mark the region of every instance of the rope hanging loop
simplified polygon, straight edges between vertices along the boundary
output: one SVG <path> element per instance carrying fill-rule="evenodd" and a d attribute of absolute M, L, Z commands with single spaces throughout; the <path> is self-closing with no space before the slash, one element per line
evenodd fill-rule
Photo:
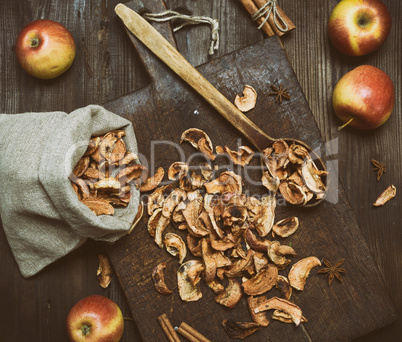
<path fill-rule="evenodd" d="M 146 20 L 158 22 L 164 22 L 169 21 L 175 19 L 182 19 L 184 22 L 179 26 L 174 28 L 173 31 L 175 32 L 188 25 L 205 24 L 211 25 L 211 42 L 209 50 L 209 55 L 213 55 L 215 50 L 218 50 L 219 46 L 219 24 L 217 20 L 209 17 L 203 16 L 196 16 L 183 14 L 172 10 L 167 10 L 160 13 L 144 13 L 143 16 Z"/>

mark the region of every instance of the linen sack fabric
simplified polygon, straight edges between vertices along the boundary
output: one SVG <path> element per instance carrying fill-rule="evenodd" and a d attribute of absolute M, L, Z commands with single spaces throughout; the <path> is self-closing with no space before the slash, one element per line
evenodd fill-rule
<path fill-rule="evenodd" d="M 74 111 L 69 114 L 60 111 L 16 114 L 0 114 L 0 216 L 8 242 L 22 275 L 28 277 L 34 275 L 48 265 L 82 245 L 89 238 L 102 241 L 113 242 L 127 233 L 137 213 L 140 193 L 134 188 L 132 198 L 127 208 L 117 208 L 113 216 L 105 215 L 96 216 L 91 210 L 79 201 L 68 178 L 76 164 L 86 150 L 91 136 L 101 135 L 112 130 L 123 129 L 126 134 L 123 139 L 129 151 L 137 153 L 137 144 L 131 122 L 94 104 Z"/>

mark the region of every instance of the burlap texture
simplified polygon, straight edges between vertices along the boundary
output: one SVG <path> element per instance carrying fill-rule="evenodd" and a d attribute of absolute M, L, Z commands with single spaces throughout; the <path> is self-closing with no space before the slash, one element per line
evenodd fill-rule
<path fill-rule="evenodd" d="M 0 114 L 0 211 L 1 219 L 7 239 L 22 275 L 26 277 L 32 276 L 54 261 L 64 256 L 84 243 L 87 238 L 104 241 L 113 242 L 125 235 L 130 228 L 138 209 L 139 201 L 139 191 L 133 188 L 133 196 L 127 208 L 116 209 L 114 216 L 96 215 L 79 201 L 68 178 L 74 167 L 85 151 L 91 136 L 100 135 L 115 129 L 123 129 L 126 134 L 124 138 L 128 151 L 137 153 L 137 144 L 131 122 L 96 105 L 91 105 L 76 110 L 69 114 L 62 112 L 25 113 L 21 114 Z"/>

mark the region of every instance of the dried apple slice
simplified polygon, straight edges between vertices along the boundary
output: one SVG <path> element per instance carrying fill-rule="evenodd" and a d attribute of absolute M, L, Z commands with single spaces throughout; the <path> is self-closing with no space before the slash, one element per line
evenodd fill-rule
<path fill-rule="evenodd" d="M 208 194 L 212 194 L 228 192 L 235 193 L 241 195 L 242 191 L 242 181 L 241 177 L 237 175 L 232 171 L 225 171 L 220 174 L 219 178 L 209 182 L 203 184 Z"/>
<path fill-rule="evenodd" d="M 287 237 L 291 235 L 296 231 L 299 226 L 299 221 L 297 217 L 292 216 L 287 218 L 286 218 L 275 223 L 273 227 L 272 226 L 272 231 L 277 235 L 281 236 L 282 237 Z"/>
<path fill-rule="evenodd" d="M 165 200 L 165 196 L 168 196 L 173 189 L 173 186 L 169 184 L 169 185 L 162 186 L 154 190 L 154 191 L 148 198 L 147 207 L 148 215 L 152 216 L 153 212 L 157 209 L 162 208 Z"/>
<path fill-rule="evenodd" d="M 213 203 L 215 198 L 214 195 L 209 194 L 205 194 L 204 199 L 204 208 L 208 215 L 213 229 L 218 236 L 218 237 L 222 239 L 224 237 L 224 233 L 222 229 L 217 224 L 214 212 L 214 207 L 215 205 Z"/>
<path fill-rule="evenodd" d="M 80 178 L 76 178 L 71 181 L 73 182 L 77 185 L 81 192 L 82 198 L 84 200 L 90 197 L 90 192 L 89 188 L 87 184 L 83 179 Z"/>
<path fill-rule="evenodd" d="M 275 310 L 277 309 L 289 314 L 292 320 L 297 327 L 301 323 L 302 317 L 302 312 L 300 308 L 295 304 L 287 300 L 280 298 L 276 297 L 272 297 L 259 305 L 254 310 L 255 313 L 257 313 L 269 310 Z"/>
<path fill-rule="evenodd" d="M 242 297 L 242 290 L 241 285 L 237 279 L 229 278 L 227 287 L 215 297 L 215 301 L 220 304 L 229 308 L 233 308 L 235 307 Z"/>
<path fill-rule="evenodd" d="M 90 139 L 86 152 L 85 151 L 84 156 L 88 156 L 95 152 L 95 151 L 98 147 L 101 140 L 101 137 L 97 136 L 99 137 L 94 137 Z"/>
<path fill-rule="evenodd" d="M 187 245 L 188 250 L 196 257 L 202 257 L 201 246 L 201 240 L 198 239 L 191 234 L 189 232 L 186 239 Z"/>
<path fill-rule="evenodd" d="M 373 206 L 381 206 L 383 205 L 394 197 L 396 196 L 396 187 L 393 185 L 391 185 L 384 190 L 373 204 Z"/>
<path fill-rule="evenodd" d="M 235 98 L 234 103 L 239 110 L 243 112 L 247 112 L 254 108 L 256 104 L 257 98 L 257 93 L 253 87 L 249 85 L 245 85 L 243 91 L 242 96 L 241 96 L 237 94 Z"/>
<path fill-rule="evenodd" d="M 301 171 L 301 175 L 303 179 L 305 184 L 309 190 L 316 194 L 320 194 L 325 193 L 326 189 L 326 188 L 321 178 L 323 175 L 327 174 L 327 172 L 318 170 L 313 161 L 311 160 L 307 160 L 309 161 L 303 163 Z"/>
<path fill-rule="evenodd" d="M 240 196 L 236 194 L 230 194 L 231 197 L 226 201 L 222 195 L 222 202 L 224 202 L 222 206 L 223 208 L 221 216 L 224 226 L 231 226 L 234 224 L 242 224 L 246 220 L 248 216 L 248 212 L 246 207 Z"/>
<path fill-rule="evenodd" d="M 184 200 L 186 200 L 187 196 L 186 192 L 181 189 L 177 188 L 171 192 L 165 200 L 163 204 L 162 213 L 162 215 L 170 219 L 174 210 L 178 204 Z"/>
<path fill-rule="evenodd" d="M 235 339 L 243 339 L 252 334 L 261 328 L 261 325 L 257 323 L 253 322 L 236 322 L 232 320 L 228 320 L 226 319 L 224 320 L 223 320 L 222 324 L 226 332 L 230 338 Z"/>
<path fill-rule="evenodd" d="M 311 256 L 300 260 L 292 266 L 291 270 L 289 271 L 288 278 L 291 286 L 299 291 L 303 291 L 304 287 L 306 283 L 306 280 L 310 273 L 311 269 L 317 266 L 321 266 L 321 262 L 316 256 Z"/>
<path fill-rule="evenodd" d="M 126 146 L 123 140 L 124 139 L 118 139 L 114 145 L 112 150 L 111 151 L 109 159 L 111 163 L 117 163 L 121 160 L 123 159 L 126 154 Z"/>
<path fill-rule="evenodd" d="M 181 176 L 186 175 L 189 169 L 189 166 L 184 162 L 173 162 L 175 163 L 171 164 L 168 170 L 168 179 L 171 180 L 176 180 L 180 178 Z"/>
<path fill-rule="evenodd" d="M 207 284 L 212 291 L 216 294 L 220 294 L 225 289 L 224 286 L 217 280 L 215 279 L 210 282 L 207 283 Z"/>
<path fill-rule="evenodd" d="M 147 178 L 148 172 L 147 168 L 143 165 L 139 164 L 133 164 L 135 165 L 128 166 L 123 169 L 114 177 L 120 181 L 120 183 L 124 184 L 128 183 L 132 181 L 139 180 L 142 184 Z"/>
<path fill-rule="evenodd" d="M 185 202 L 186 201 L 181 201 L 175 208 L 173 211 L 172 216 L 172 218 L 173 222 L 177 223 L 181 223 L 185 221 L 185 219 L 182 213 L 184 209 L 185 209 L 187 205 Z"/>
<path fill-rule="evenodd" d="M 301 187 L 291 182 L 287 181 L 283 181 L 279 186 L 279 190 L 282 195 L 288 203 L 296 205 L 305 205 L 307 202 L 307 197 L 305 193 Z"/>
<path fill-rule="evenodd" d="M 281 275 L 278 275 L 278 277 L 275 286 L 280 292 L 281 293 L 281 297 L 287 300 L 289 300 L 292 294 L 292 288 L 290 285 L 289 280 L 285 277 Z"/>
<path fill-rule="evenodd" d="M 205 266 L 205 270 L 204 274 L 206 283 L 211 281 L 215 278 L 217 266 L 213 257 L 214 251 L 210 245 L 208 240 L 204 238 L 204 239 L 201 240 L 201 251 L 203 262 Z"/>
<path fill-rule="evenodd" d="M 280 245 L 280 242 L 276 241 L 272 241 L 269 245 L 267 249 L 267 254 L 271 261 L 275 264 L 281 269 L 285 268 L 286 266 L 290 264 L 290 260 L 286 259 L 285 255 L 288 255 L 295 256 L 296 254 L 293 248 L 289 246 L 284 245 Z"/>
<path fill-rule="evenodd" d="M 90 179 L 97 180 L 101 180 L 105 178 L 105 176 L 100 170 L 90 167 L 89 166 L 85 172 L 84 172 L 83 176 Z"/>
<path fill-rule="evenodd" d="M 213 161 L 217 158 L 216 157 L 213 153 L 213 149 L 212 145 L 210 145 L 208 140 L 205 138 L 201 138 L 198 142 L 198 150 L 205 156 L 210 160 Z"/>
<path fill-rule="evenodd" d="M 204 163 L 200 165 L 200 170 L 202 175 L 206 181 L 208 181 L 212 180 L 213 172 L 211 165 L 212 164 L 206 163 Z"/>
<path fill-rule="evenodd" d="M 261 252 L 255 252 L 253 256 L 253 258 L 254 268 L 257 273 L 268 266 L 269 262 L 268 258 Z"/>
<path fill-rule="evenodd" d="M 113 272 L 111 264 L 109 258 L 104 255 L 100 254 L 98 255 L 98 259 L 99 265 L 97 271 L 97 276 L 99 281 L 99 285 L 103 288 L 107 288 L 109 285 L 112 279 Z"/>
<path fill-rule="evenodd" d="M 189 278 L 188 274 L 193 272 L 192 269 L 195 268 L 199 271 L 199 265 L 202 264 L 199 260 L 190 260 L 180 265 L 177 272 L 177 276 L 179 292 L 180 297 L 183 301 L 188 302 L 197 301 L 202 297 L 202 293 L 199 287 L 199 284 L 193 285 Z"/>
<path fill-rule="evenodd" d="M 200 237 L 208 235 L 211 232 L 207 230 L 200 224 L 200 220 L 199 217 L 201 213 L 202 209 L 202 203 L 198 199 L 194 199 L 188 203 L 186 208 L 183 212 L 183 216 L 184 216 L 188 225 L 189 230 L 188 228 L 189 233 L 196 237 Z"/>
<path fill-rule="evenodd" d="M 132 152 L 127 152 L 123 159 L 120 160 L 120 165 L 126 166 L 135 161 L 138 161 L 138 155 Z"/>
<path fill-rule="evenodd" d="M 153 270 L 152 273 L 152 277 L 154 284 L 156 290 L 160 293 L 164 295 L 172 294 L 173 292 L 167 286 L 165 282 L 164 274 L 164 270 L 166 267 L 166 263 L 162 262 L 163 263 L 159 263 Z"/>
<path fill-rule="evenodd" d="M 187 274 L 188 279 L 191 283 L 194 287 L 195 286 L 200 282 L 202 273 L 205 269 L 204 265 L 201 263 L 199 263 L 194 266 L 190 268 Z"/>
<path fill-rule="evenodd" d="M 311 157 L 307 149 L 304 147 L 298 144 L 293 143 L 290 147 L 289 149 L 289 153 L 288 157 L 290 162 L 294 164 L 302 165 L 304 162 L 311 159 Z"/>
<path fill-rule="evenodd" d="M 293 323 L 293 321 L 290 314 L 287 313 L 277 309 L 277 310 L 274 311 L 271 317 L 273 319 L 278 320 L 285 323 Z M 301 323 L 304 323 L 308 321 L 303 315 L 301 318 Z"/>
<path fill-rule="evenodd" d="M 152 177 L 148 177 L 144 183 L 140 187 L 140 191 L 143 192 L 151 191 L 157 188 L 162 180 L 164 176 L 164 169 L 161 167 L 160 166 Z"/>
<path fill-rule="evenodd" d="M 275 215 L 276 202 L 276 198 L 274 195 L 270 195 L 262 198 L 263 212 L 262 216 L 256 220 L 254 224 L 255 228 L 261 237 L 263 237 L 267 235 L 271 230 L 274 223 Z"/>
<path fill-rule="evenodd" d="M 253 257 L 254 251 L 250 249 L 244 259 L 242 258 L 235 260 L 232 265 L 228 269 L 224 271 L 225 276 L 229 278 L 242 276 L 244 275 L 246 270 L 253 262 Z"/>
<path fill-rule="evenodd" d="M 162 236 L 164 231 L 169 224 L 170 223 L 170 219 L 164 216 L 163 213 L 163 208 L 162 210 L 162 214 L 159 219 L 159 220 L 156 225 L 155 230 L 155 235 L 154 240 L 155 238 L 155 243 L 161 248 L 163 248 L 164 244 L 163 243 L 163 238 Z"/>
<path fill-rule="evenodd" d="M 209 159 L 213 161 L 216 157 L 213 153 L 213 146 L 211 140 L 205 132 L 199 129 L 195 128 L 190 128 L 183 132 L 181 136 L 180 143 L 182 143 L 185 141 L 189 142 L 192 146 L 199 150 Z"/>
<path fill-rule="evenodd" d="M 272 177 L 268 171 L 266 171 L 263 173 L 262 180 L 262 184 L 270 191 L 274 193 L 276 193 L 278 190 L 280 182 L 279 178 L 277 176 L 273 177 Z"/>
<path fill-rule="evenodd" d="M 253 250 L 261 252 L 266 252 L 268 247 L 270 243 L 270 241 L 266 239 L 261 239 L 256 236 L 249 227 L 248 229 L 247 227 L 245 234 L 245 238 L 247 243 Z"/>
<path fill-rule="evenodd" d="M 159 221 L 162 215 L 162 208 L 159 208 L 154 211 L 150 217 L 149 217 L 147 226 L 148 232 L 151 236 L 151 237 L 155 237 L 156 228 Z"/>
<path fill-rule="evenodd" d="M 277 169 L 281 168 L 285 166 L 288 160 L 289 152 L 289 147 L 287 143 L 283 140 L 282 139 L 275 141 L 272 146 L 274 150 L 274 155 L 277 161 Z"/>
<path fill-rule="evenodd" d="M 179 179 L 179 187 L 185 191 L 191 192 L 201 188 L 203 186 L 204 182 L 204 181 L 201 175 L 194 172 L 189 173 L 189 171 L 187 174 L 183 174 Z"/>
<path fill-rule="evenodd" d="M 187 252 L 186 244 L 185 243 L 182 238 L 178 235 L 173 233 L 166 233 L 164 237 L 163 242 L 166 248 L 166 249 L 171 255 L 176 256 L 179 258 L 179 264 L 182 264 L 186 256 Z"/>
<path fill-rule="evenodd" d="M 142 219 L 144 211 L 144 207 L 142 203 L 143 202 L 140 202 L 137 213 L 134 219 L 130 229 L 127 234 L 130 234 L 134 229 L 140 221 Z"/>
<path fill-rule="evenodd" d="M 113 177 L 108 177 L 110 178 L 105 178 L 93 184 L 94 189 L 113 189 L 117 190 L 121 188 L 121 184 L 117 179 Z"/>
<path fill-rule="evenodd" d="M 212 248 L 217 251 L 225 251 L 234 247 L 235 245 L 235 241 L 228 236 L 224 236 L 223 238 L 218 238 L 210 237 L 210 243 Z"/>
<path fill-rule="evenodd" d="M 88 156 L 83 156 L 78 162 L 74 168 L 72 174 L 76 177 L 81 177 L 85 172 L 88 168 L 90 163 L 90 157 Z"/>
<path fill-rule="evenodd" d="M 243 290 L 246 294 L 254 296 L 262 294 L 270 290 L 276 283 L 278 275 L 278 269 L 274 265 L 270 264 L 265 268 L 263 269 L 252 278 L 242 283 Z"/>
<path fill-rule="evenodd" d="M 82 195 L 79 190 L 79 187 L 74 183 L 72 182 L 74 181 L 70 181 L 71 184 L 73 189 L 77 196 L 79 200 L 82 200 Z"/>
<path fill-rule="evenodd" d="M 125 132 L 122 130 L 118 130 L 116 131 L 112 131 L 105 134 L 99 145 L 99 151 L 100 153 L 105 159 L 110 160 L 114 148 L 118 140 L 124 136 Z M 124 156 L 124 155 L 120 158 L 121 160 Z"/>
<path fill-rule="evenodd" d="M 224 146 L 224 150 L 234 164 L 244 167 L 248 165 L 255 153 L 254 151 L 247 146 L 240 146 L 238 151 L 234 151 L 230 149 L 226 146 Z"/>
<path fill-rule="evenodd" d="M 109 204 L 106 200 L 95 198 L 87 198 L 80 201 L 84 204 L 92 211 L 98 216 L 101 215 L 112 215 L 114 214 L 114 210 L 113 206 Z"/>
<path fill-rule="evenodd" d="M 255 313 L 254 310 L 261 304 L 267 300 L 268 299 L 264 296 L 257 297 L 251 296 L 250 295 L 247 299 L 249 311 L 253 321 L 264 327 L 268 326 L 269 322 L 266 316 L 266 313 L 264 312 Z"/>

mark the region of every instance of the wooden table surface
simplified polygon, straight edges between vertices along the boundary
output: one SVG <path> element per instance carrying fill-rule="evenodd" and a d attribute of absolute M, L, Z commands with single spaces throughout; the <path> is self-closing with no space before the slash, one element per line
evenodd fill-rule
<path fill-rule="evenodd" d="M 398 0 L 384 0 L 392 15 L 393 25 L 389 38 L 379 50 L 370 55 L 357 58 L 345 57 L 331 47 L 327 35 L 327 20 L 337 1 L 332 0 L 282 0 L 278 3 L 296 25 L 297 29 L 281 38 L 325 141 L 337 147 L 333 158 L 338 164 L 340 178 L 364 236 L 382 274 L 388 291 L 399 311 L 402 311 L 402 274 L 401 270 L 402 223 L 402 198 L 399 194 L 383 207 L 375 208 L 371 204 L 388 185 L 394 184 L 399 192 L 402 185 L 402 158 L 401 77 L 402 43 L 400 18 L 402 14 L 402 3 Z M 88 1 L 56 0 L 20 0 L 16 1 L 0 0 L 1 31 L 0 74 L 0 113 L 12 113 L 61 110 L 67 112 L 91 104 L 101 104 L 141 88 L 148 83 L 148 78 L 114 10 L 117 0 Z M 20 274 L 9 247 L 2 227 L 0 233 L 0 340 L 9 342 L 32 341 L 67 341 L 65 322 L 68 311 L 79 299 L 92 294 L 105 295 L 117 302 L 126 317 L 131 315 L 117 279 L 113 279 L 108 289 L 102 289 L 98 284 L 96 273 L 98 262 L 97 255 L 104 252 L 105 245 L 90 240 L 77 250 L 53 264 L 32 278 L 24 279 Z M 335 117 L 331 102 L 333 88 L 342 75 L 360 64 L 371 64 L 387 72 L 395 84 L 396 102 L 393 114 L 384 126 L 369 132 L 360 132 L 347 128 L 339 132 L 336 127 L 341 123 Z M 180 52 L 195 66 L 265 38 L 237 0 L 196 1 L 192 0 L 167 0 L 167 8 L 180 10 L 186 13 L 209 16 L 219 20 L 220 47 L 213 57 L 208 55 L 210 28 L 205 25 L 187 27 L 175 34 Z M 18 33 L 25 24 L 40 18 L 52 19 L 64 24 L 71 32 L 77 45 L 77 56 L 71 69 L 59 78 L 49 81 L 34 79 L 23 71 L 17 63 L 14 44 Z M 396 341 L 402 339 L 402 318 L 392 324 L 358 340 L 360 341 Z M 134 323 L 127 320 L 122 341 L 142 341 Z M 370 159 L 380 160 L 386 164 L 388 170 L 377 183 Z"/>

